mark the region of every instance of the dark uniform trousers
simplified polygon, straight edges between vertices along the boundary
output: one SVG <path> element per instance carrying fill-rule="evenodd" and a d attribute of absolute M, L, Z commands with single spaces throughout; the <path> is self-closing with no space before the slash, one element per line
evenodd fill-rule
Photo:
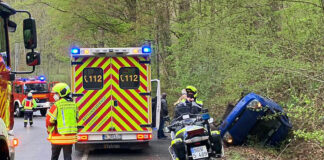
<path fill-rule="evenodd" d="M 72 152 L 72 146 L 74 145 L 70 144 L 72 145 L 60 145 L 52 144 L 52 155 L 51 160 L 58 160 L 59 158 L 60 152 L 63 147 L 63 154 L 64 160 L 72 160 L 71 156 Z"/>
<path fill-rule="evenodd" d="M 28 122 L 28 118 L 29 120 L 30 127 L 33 123 L 33 110 L 25 110 L 24 113 L 24 127 L 26 127 Z"/>

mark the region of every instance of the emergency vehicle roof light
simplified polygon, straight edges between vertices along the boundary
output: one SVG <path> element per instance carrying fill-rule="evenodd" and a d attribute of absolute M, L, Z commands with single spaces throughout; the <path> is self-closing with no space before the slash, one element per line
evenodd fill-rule
<path fill-rule="evenodd" d="M 152 51 L 150 46 L 143 46 L 142 49 L 142 53 L 151 53 L 151 51 Z"/>
<path fill-rule="evenodd" d="M 71 50 L 71 54 L 80 54 L 80 48 L 72 48 Z"/>
<path fill-rule="evenodd" d="M 46 79 L 46 77 L 44 76 L 40 76 L 37 78 L 41 81 L 45 81 Z"/>

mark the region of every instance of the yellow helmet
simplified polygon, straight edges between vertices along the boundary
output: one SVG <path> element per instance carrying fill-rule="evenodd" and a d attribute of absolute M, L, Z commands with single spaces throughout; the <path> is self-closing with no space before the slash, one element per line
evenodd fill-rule
<path fill-rule="evenodd" d="M 189 91 L 195 92 L 194 93 L 194 98 L 196 98 L 198 94 L 197 91 L 197 90 L 194 86 L 190 86 L 190 85 L 186 87 L 187 94 Z"/>
<path fill-rule="evenodd" d="M 56 83 L 52 89 L 53 92 L 57 92 L 58 93 L 60 97 L 64 97 L 68 95 L 68 93 L 69 95 L 71 91 L 69 86 L 65 83 L 57 83 L 57 85 Z"/>

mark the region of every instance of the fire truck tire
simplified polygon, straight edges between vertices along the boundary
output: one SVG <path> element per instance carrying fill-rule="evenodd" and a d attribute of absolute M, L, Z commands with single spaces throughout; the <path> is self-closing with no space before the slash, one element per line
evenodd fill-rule
<path fill-rule="evenodd" d="M 15 115 L 18 117 L 22 117 L 23 115 L 23 111 L 21 111 L 20 107 L 19 109 L 19 104 L 16 103 L 15 106 Z"/>
<path fill-rule="evenodd" d="M 42 116 L 45 116 L 47 112 L 47 109 L 41 109 L 40 112 Z"/>

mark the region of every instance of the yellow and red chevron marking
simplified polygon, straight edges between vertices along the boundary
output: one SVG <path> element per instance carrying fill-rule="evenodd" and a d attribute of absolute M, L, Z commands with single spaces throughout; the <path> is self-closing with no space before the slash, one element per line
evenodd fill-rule
<path fill-rule="evenodd" d="M 10 70 L 11 69 L 6 67 L 8 66 L 6 66 L 4 61 L 0 55 L 0 73 L 4 74 L 8 74 L 8 73 Z M 9 77 L 9 75 L 3 75 L 1 76 Z M 3 77 L 2 79 L 4 79 Z"/>
<path fill-rule="evenodd" d="M 5 64 L 3 59 L 1 55 L 0 58 L 0 72 L 3 72 L 5 68 Z"/>
<path fill-rule="evenodd" d="M 0 72 L 4 72 L 5 66 L 4 65 L 0 65 Z"/>
<path fill-rule="evenodd" d="M 94 132 L 109 131 L 111 127 L 115 128 L 114 131 L 139 131 L 148 130 L 140 127 L 140 124 L 149 124 L 149 117 L 148 98 L 139 94 L 141 92 L 148 92 L 149 87 L 148 84 L 149 80 L 148 77 L 148 67 L 144 64 L 139 64 L 139 61 L 145 60 L 145 58 L 123 57 L 114 58 L 104 57 L 83 57 L 73 59 L 77 62 L 83 62 L 83 64 L 75 65 L 74 76 L 74 84 L 73 88 L 75 93 L 84 94 L 84 96 L 76 98 L 76 102 L 79 107 L 79 125 L 85 126 L 80 132 Z M 104 71 L 104 85 L 102 89 L 98 90 L 84 90 L 82 82 L 82 70 L 89 67 L 101 67 Z M 140 87 L 137 89 L 132 89 L 128 90 L 119 88 L 119 69 L 122 67 L 137 67 L 140 71 Z M 118 100 L 118 106 L 113 107 L 113 100 Z"/>
<path fill-rule="evenodd" d="M 8 89 L 9 75 L 9 71 L 5 64 L 5 63 L 2 57 L 0 55 L 0 119 L 1 117 L 4 121 L 6 118 L 6 114 L 5 110 L 10 108 L 5 108 L 9 105 L 7 103 L 11 101 L 8 101 Z"/>
<path fill-rule="evenodd" d="M 4 121 L 6 118 L 6 111 L 4 110 L 8 109 L 10 109 L 5 107 L 9 106 L 7 104 L 8 100 L 7 102 L 8 94 L 7 85 L 7 81 L 0 79 L 0 119 L 1 117 Z"/>
<path fill-rule="evenodd" d="M 102 126 L 99 125 L 104 125 L 105 118 L 111 116 L 110 112 L 111 110 L 111 95 L 109 87 L 111 83 L 110 79 L 111 75 L 110 70 L 110 59 L 106 57 L 88 57 L 84 58 L 76 58 L 75 61 L 84 63 L 75 67 L 75 93 L 81 94 L 83 92 L 84 96 L 77 98 L 76 102 L 79 108 L 79 121 L 78 125 L 85 126 L 80 132 L 93 132 L 97 130 Z M 104 79 L 104 85 L 102 89 L 98 90 L 84 90 L 82 82 L 82 74 L 83 69 L 90 67 L 99 67 L 103 69 Z"/>
<path fill-rule="evenodd" d="M 116 131 L 140 131 L 147 130 L 140 127 L 140 124 L 148 124 L 149 119 L 148 108 L 148 98 L 139 94 L 141 92 L 147 92 L 148 86 L 147 70 L 147 66 L 139 64 L 139 60 L 145 60 L 144 58 L 124 57 L 114 57 L 111 62 L 112 66 L 112 90 L 113 90 L 112 94 L 114 99 L 118 101 L 118 107 L 113 107 L 113 121 Z M 119 69 L 122 67 L 137 67 L 140 71 L 140 85 L 139 89 L 121 89 L 119 86 Z"/>

